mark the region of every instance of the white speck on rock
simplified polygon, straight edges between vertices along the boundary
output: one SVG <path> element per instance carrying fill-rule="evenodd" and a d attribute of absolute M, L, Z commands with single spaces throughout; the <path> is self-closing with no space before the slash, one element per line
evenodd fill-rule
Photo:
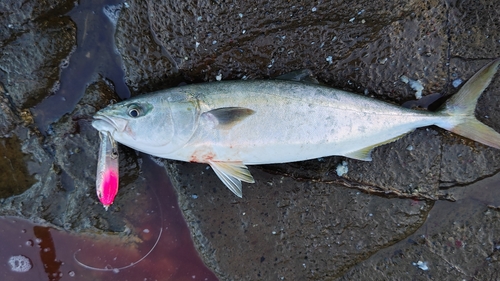
<path fill-rule="evenodd" d="M 346 174 L 347 174 L 348 170 L 348 165 L 346 161 L 342 161 L 342 163 L 337 166 L 336 171 L 338 176 L 340 177 Z"/>
<path fill-rule="evenodd" d="M 328 56 L 326 59 L 326 61 L 330 64 L 334 63 L 333 62 L 333 60 L 332 56 Z"/>
<path fill-rule="evenodd" d="M 222 79 L 222 74 L 220 73 L 216 76 L 216 80 L 219 81 L 223 80 Z"/>
<path fill-rule="evenodd" d="M 459 78 L 456 79 L 452 81 L 452 85 L 455 89 L 456 88 L 462 84 L 463 82 L 463 80 Z"/>
<path fill-rule="evenodd" d="M 416 99 L 418 99 L 422 98 L 422 92 L 424 88 L 422 84 L 419 80 L 413 80 L 404 75 L 400 77 L 400 80 L 405 83 L 409 84 L 409 85 L 412 89 L 416 91 L 415 95 Z"/>
<path fill-rule="evenodd" d="M 417 263 L 413 263 L 413 265 L 418 266 L 421 270 L 425 271 L 429 270 L 428 263 L 426 262 L 418 261 Z"/>

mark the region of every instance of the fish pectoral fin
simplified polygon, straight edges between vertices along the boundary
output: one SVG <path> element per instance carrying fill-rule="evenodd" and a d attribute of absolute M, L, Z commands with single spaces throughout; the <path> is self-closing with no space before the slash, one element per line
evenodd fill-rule
<path fill-rule="evenodd" d="M 236 195 L 241 198 L 242 196 L 242 188 L 241 181 L 249 183 L 253 183 L 255 182 L 251 174 L 248 169 L 243 163 L 239 161 L 232 162 L 212 161 L 207 162 L 212 168 L 223 183 Z"/>
<path fill-rule="evenodd" d="M 398 136 L 381 142 L 355 151 L 353 151 L 344 155 L 346 157 L 358 160 L 367 161 L 372 161 L 371 152 L 372 154 L 373 149 L 379 146 L 393 142 L 401 138 L 409 133 L 413 131 L 413 130 L 410 131 L 405 133 Z"/>
<path fill-rule="evenodd" d="M 247 108 L 239 107 L 226 107 L 214 109 L 204 113 L 213 117 L 216 121 L 216 127 L 225 129 L 229 129 L 247 117 L 255 113 L 255 111 L 251 109 Z"/>
<path fill-rule="evenodd" d="M 282 80 L 293 81 L 306 83 L 313 84 L 320 84 L 318 80 L 314 77 L 312 71 L 309 69 L 301 69 L 303 70 L 298 70 L 286 73 L 275 78 L 275 79 Z"/>

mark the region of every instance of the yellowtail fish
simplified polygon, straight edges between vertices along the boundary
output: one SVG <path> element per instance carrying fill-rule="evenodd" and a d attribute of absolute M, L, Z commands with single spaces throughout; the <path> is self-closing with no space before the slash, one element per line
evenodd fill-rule
<path fill-rule="evenodd" d="M 96 188 L 97 196 L 104 207 L 107 210 L 109 206 L 113 203 L 118 191 L 119 181 L 119 176 L 118 151 L 116 143 L 111 136 L 110 132 L 103 131 L 98 133 L 101 140 L 99 150 L 96 181 Z"/>
<path fill-rule="evenodd" d="M 238 196 L 242 197 L 241 182 L 254 183 L 253 178 L 246 165 L 290 162 L 336 155 L 367 161 L 371 161 L 371 152 L 375 147 L 392 142 L 417 128 L 434 125 L 489 146 L 500 148 L 500 134 L 477 120 L 473 114 L 478 98 L 491 81 L 500 63 L 498 59 L 489 63 L 476 74 L 436 112 L 411 110 L 363 96 L 309 82 L 276 80 L 256 81 L 228 81 L 190 85 L 160 91 L 136 97 L 107 107 L 96 113 L 92 124 L 97 130 L 109 133 L 116 141 L 139 151 L 163 158 L 209 164 L 226 186 Z"/>

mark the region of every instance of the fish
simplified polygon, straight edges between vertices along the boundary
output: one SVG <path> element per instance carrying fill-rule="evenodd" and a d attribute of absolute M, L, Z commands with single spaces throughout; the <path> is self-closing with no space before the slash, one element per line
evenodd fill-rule
<path fill-rule="evenodd" d="M 488 146 L 500 149 L 500 134 L 475 118 L 474 113 L 478 98 L 490 83 L 500 64 L 499 58 L 486 65 L 468 80 L 455 95 L 450 98 L 436 111 L 414 110 L 388 103 L 366 96 L 328 87 L 307 79 L 295 79 L 292 75 L 282 79 L 243 81 L 224 81 L 181 86 L 141 95 L 109 106 L 94 114 L 92 124 L 95 129 L 108 133 L 118 142 L 136 150 L 158 157 L 182 161 L 208 164 L 224 184 L 238 197 L 242 197 L 242 182 L 255 183 L 247 165 L 252 165 L 293 162 L 335 155 L 371 162 L 371 152 L 376 147 L 393 142 L 418 128 L 434 125 Z"/>
<path fill-rule="evenodd" d="M 119 160 L 118 147 L 111 135 L 110 131 L 99 131 L 100 140 L 100 144 L 98 158 L 96 181 L 96 192 L 98 198 L 106 210 L 107 211 L 110 205 L 113 204 L 115 198 L 118 192 L 119 184 Z"/>

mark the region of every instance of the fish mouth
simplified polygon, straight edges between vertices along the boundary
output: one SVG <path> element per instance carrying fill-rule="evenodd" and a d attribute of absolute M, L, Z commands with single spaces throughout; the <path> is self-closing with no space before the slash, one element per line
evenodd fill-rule
<path fill-rule="evenodd" d="M 97 113 L 93 118 L 95 119 L 92 122 L 92 126 L 99 131 L 105 131 L 110 132 L 112 136 L 114 131 L 116 131 L 120 132 L 124 131 L 128 123 L 128 121 L 124 119 L 120 118 L 113 117 L 113 118 L 108 117 L 108 116 Z"/>

